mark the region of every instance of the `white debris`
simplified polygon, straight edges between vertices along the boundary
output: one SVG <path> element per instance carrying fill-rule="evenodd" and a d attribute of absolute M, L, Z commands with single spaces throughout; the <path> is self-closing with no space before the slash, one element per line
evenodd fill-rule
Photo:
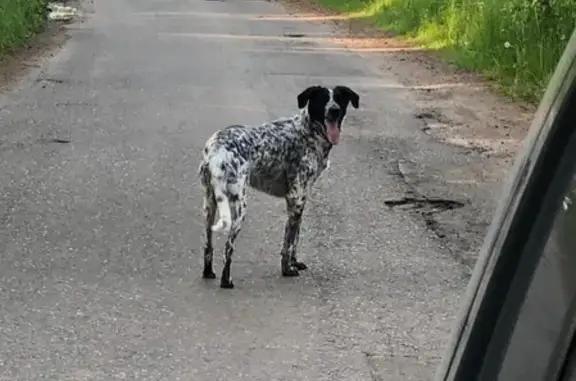
<path fill-rule="evenodd" d="M 571 197 L 565 196 L 563 203 L 563 208 L 566 212 L 569 209 L 572 203 Z"/>
<path fill-rule="evenodd" d="M 70 6 L 65 6 L 61 3 L 49 3 L 47 7 L 50 11 L 48 18 L 54 21 L 68 21 L 72 19 L 78 15 L 78 9 Z"/>

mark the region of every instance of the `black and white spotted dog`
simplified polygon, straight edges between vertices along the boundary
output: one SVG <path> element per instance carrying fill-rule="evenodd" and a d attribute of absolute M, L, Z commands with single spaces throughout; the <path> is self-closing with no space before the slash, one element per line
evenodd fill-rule
<path fill-rule="evenodd" d="M 283 276 L 299 276 L 299 271 L 308 268 L 304 263 L 297 261 L 296 253 L 302 216 L 309 190 L 329 163 L 329 154 L 333 146 L 339 143 L 342 123 L 349 103 L 355 108 L 359 108 L 359 95 L 346 86 L 337 86 L 331 89 L 320 86 L 311 86 L 298 95 L 297 100 L 300 111 L 297 115 L 256 126 L 231 126 L 215 132 L 206 142 L 199 173 L 204 190 L 204 211 L 206 219 L 203 278 L 214 279 L 212 231 L 223 231 L 228 234 L 225 250 L 224 266 L 220 286 L 224 288 L 234 288 L 231 276 L 231 264 L 235 241 L 239 233 L 246 214 L 246 190 L 247 186 L 275 197 L 286 198 L 288 219 L 286 226 L 283 247 L 281 251 L 281 268 Z M 219 213 L 219 220 L 214 224 L 217 209 Z"/>

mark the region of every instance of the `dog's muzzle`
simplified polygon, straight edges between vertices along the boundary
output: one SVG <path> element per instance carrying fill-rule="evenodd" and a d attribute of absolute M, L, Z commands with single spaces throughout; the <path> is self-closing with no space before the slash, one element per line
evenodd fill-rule
<path fill-rule="evenodd" d="M 326 132 L 327 137 L 331 144 L 336 145 L 339 143 L 340 133 L 340 128 L 339 124 L 340 112 L 341 112 L 340 108 L 332 107 L 327 110 L 325 118 Z"/>

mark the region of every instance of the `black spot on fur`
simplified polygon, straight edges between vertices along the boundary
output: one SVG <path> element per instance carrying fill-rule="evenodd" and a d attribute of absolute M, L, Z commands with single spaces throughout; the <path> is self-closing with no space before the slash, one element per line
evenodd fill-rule
<path fill-rule="evenodd" d="M 236 182 L 237 176 L 237 171 L 232 169 L 230 169 L 227 173 L 227 182 L 230 183 Z"/>
<path fill-rule="evenodd" d="M 223 197 L 219 196 L 216 197 L 216 202 L 219 203 L 223 202 Z"/>

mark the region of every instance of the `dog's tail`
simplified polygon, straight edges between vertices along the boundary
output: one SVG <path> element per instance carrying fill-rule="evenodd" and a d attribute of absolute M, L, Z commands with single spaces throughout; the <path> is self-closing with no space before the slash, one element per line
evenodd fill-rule
<path fill-rule="evenodd" d="M 211 182 L 219 214 L 219 219 L 212 227 L 212 231 L 216 232 L 221 231 L 225 233 L 229 233 L 232 223 L 232 217 L 229 199 L 226 194 L 227 185 L 225 180 L 218 180 L 219 176 L 217 177 L 212 177 Z"/>
<path fill-rule="evenodd" d="M 230 206 L 229 201 L 225 193 L 219 189 L 214 191 L 215 195 L 219 214 L 219 219 L 212 227 L 212 231 L 216 232 L 221 231 L 227 234 L 230 230 L 232 222 L 232 218 Z"/>

